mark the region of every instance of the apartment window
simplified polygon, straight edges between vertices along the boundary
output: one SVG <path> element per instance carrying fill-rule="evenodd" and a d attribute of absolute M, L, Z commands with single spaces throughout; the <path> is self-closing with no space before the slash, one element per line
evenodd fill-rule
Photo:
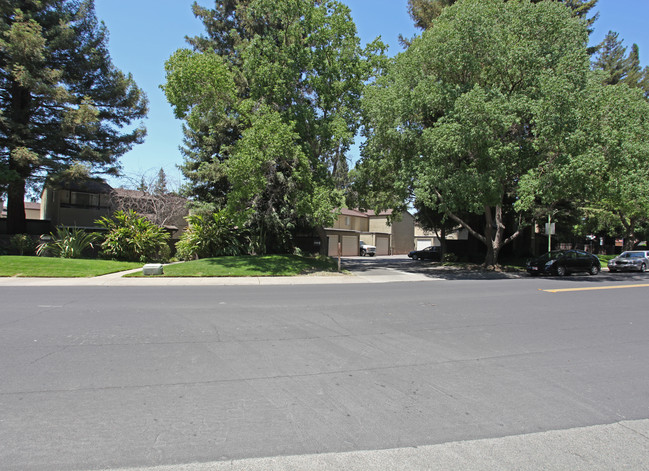
<path fill-rule="evenodd" d="M 64 207 L 89 208 L 100 208 L 100 195 L 96 194 L 83 192 L 70 191 L 68 192 L 64 192 L 61 197 L 61 206 Z"/>
<path fill-rule="evenodd" d="M 346 216 L 345 219 L 345 224 L 346 226 L 350 226 L 351 222 L 351 218 L 348 216 Z"/>

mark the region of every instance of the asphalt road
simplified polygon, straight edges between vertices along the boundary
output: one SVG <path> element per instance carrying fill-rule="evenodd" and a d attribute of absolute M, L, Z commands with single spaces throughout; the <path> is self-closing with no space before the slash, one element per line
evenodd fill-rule
<path fill-rule="evenodd" d="M 598 446 L 606 447 L 614 426 L 627 431 L 637 442 L 625 436 L 640 458 L 619 452 L 640 470 L 649 450 L 649 392 L 649 318 L 647 306 L 649 278 L 644 275 L 522 279 L 465 279 L 457 274 L 412 283 L 340 284 L 294 286 L 110 287 L 0 287 L 0 470 L 62 470 L 136 468 L 167 465 L 170 471 L 188 463 L 205 463 L 258 458 L 263 461 L 236 469 L 310 469 L 301 461 L 270 466 L 265 457 L 310 456 L 344 456 L 364 450 L 383 456 L 384 450 L 439 450 L 435 447 L 476 440 L 493 453 L 492 441 L 551 435 L 559 447 L 563 431 L 596 426 L 605 434 Z M 472 458 L 473 465 L 488 459 L 483 451 Z"/>

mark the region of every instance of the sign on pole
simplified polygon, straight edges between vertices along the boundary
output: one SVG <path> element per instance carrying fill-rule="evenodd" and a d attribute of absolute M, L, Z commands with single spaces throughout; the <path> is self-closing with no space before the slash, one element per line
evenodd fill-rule
<path fill-rule="evenodd" d="M 555 223 L 546 223 L 545 226 L 545 233 L 548 235 L 555 235 Z"/>

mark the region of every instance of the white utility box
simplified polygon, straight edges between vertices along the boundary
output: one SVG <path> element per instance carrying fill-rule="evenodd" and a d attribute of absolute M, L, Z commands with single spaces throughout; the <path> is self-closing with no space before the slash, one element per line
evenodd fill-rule
<path fill-rule="evenodd" d="M 163 273 L 163 265 L 161 264 L 146 264 L 143 268 L 143 275 L 162 275 Z"/>

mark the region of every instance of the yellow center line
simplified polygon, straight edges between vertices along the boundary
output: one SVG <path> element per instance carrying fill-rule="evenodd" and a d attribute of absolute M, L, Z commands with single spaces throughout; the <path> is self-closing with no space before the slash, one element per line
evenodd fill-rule
<path fill-rule="evenodd" d="M 617 289 L 635 288 L 644 287 L 649 287 L 649 284 L 636 284 L 634 285 L 627 285 L 605 286 L 597 287 L 577 288 L 555 289 L 550 290 L 546 290 L 538 289 L 541 291 L 553 293 L 576 291 L 604 290 Z"/>

